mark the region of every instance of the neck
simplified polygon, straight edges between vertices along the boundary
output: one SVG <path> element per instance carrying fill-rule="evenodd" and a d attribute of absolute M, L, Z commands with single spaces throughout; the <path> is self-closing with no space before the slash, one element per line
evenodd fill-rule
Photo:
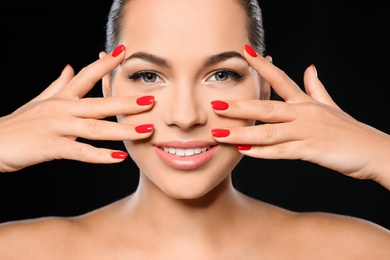
<path fill-rule="evenodd" d="M 141 174 L 140 182 L 137 190 L 130 198 L 129 204 L 134 212 L 139 216 L 139 220 L 146 224 L 154 232 L 162 234 L 172 233 L 176 235 L 182 233 L 183 235 L 191 232 L 192 235 L 197 234 L 202 235 L 206 234 L 210 235 L 210 230 L 218 234 L 218 230 L 225 230 L 226 225 L 230 225 L 235 217 L 241 204 L 239 201 L 240 193 L 234 189 L 230 176 L 224 180 L 206 194 L 199 198 L 193 199 L 182 199 L 172 198 L 163 192 L 148 179 Z"/>

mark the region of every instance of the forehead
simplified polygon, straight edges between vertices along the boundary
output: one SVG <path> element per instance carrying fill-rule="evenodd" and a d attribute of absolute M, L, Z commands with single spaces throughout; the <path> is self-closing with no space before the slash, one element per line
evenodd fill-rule
<path fill-rule="evenodd" d="M 193 51 L 208 48 L 214 49 L 216 48 L 232 50 L 233 49 L 242 48 L 243 44 L 248 43 L 247 20 L 246 13 L 238 0 L 131 0 L 129 4 L 125 7 L 122 35 L 122 39 L 129 47 L 139 44 L 146 48 L 160 48 L 168 46 L 172 49 L 186 51 Z"/>

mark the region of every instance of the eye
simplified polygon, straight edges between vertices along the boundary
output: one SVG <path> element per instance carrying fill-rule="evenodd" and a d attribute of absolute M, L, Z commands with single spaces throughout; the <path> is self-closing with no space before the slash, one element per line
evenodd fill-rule
<path fill-rule="evenodd" d="M 127 76 L 127 78 L 132 80 L 135 81 L 141 80 L 144 83 L 158 83 L 163 82 L 163 81 L 160 76 L 157 75 L 157 73 L 150 71 L 140 71 L 142 72 L 137 72 L 133 74 Z"/>
<path fill-rule="evenodd" d="M 212 76 L 207 80 L 214 81 L 227 81 L 230 79 L 237 81 L 241 80 L 244 76 L 244 75 L 232 70 L 221 70 L 212 74 Z"/>

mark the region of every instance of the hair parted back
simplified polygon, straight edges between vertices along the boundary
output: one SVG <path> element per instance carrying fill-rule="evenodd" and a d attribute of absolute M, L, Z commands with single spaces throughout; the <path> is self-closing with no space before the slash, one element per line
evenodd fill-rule
<path fill-rule="evenodd" d="M 264 55 L 265 51 L 264 30 L 261 10 L 259 5 L 258 0 L 236 0 L 240 2 L 247 15 L 248 19 L 248 32 L 250 44 L 253 46 L 258 53 Z M 111 52 L 116 46 L 120 44 L 121 30 L 122 32 L 123 25 L 122 25 L 124 13 L 124 7 L 132 0 L 113 0 L 108 16 L 106 27 L 106 53 Z"/>

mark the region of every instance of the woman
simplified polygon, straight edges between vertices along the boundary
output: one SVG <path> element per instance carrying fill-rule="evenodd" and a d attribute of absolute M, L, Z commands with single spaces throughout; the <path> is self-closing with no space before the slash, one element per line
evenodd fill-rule
<path fill-rule="evenodd" d="M 314 257 L 322 259 L 385 259 L 390 256 L 390 232 L 368 221 L 322 213 L 294 213 L 248 197 L 235 190 L 231 181 L 231 172 L 244 155 L 261 158 L 303 159 L 360 179 L 373 179 L 390 190 L 387 156 L 390 145 L 389 136 L 353 119 L 338 108 L 317 78 L 314 65 L 305 71 L 305 88 L 310 95 L 304 94 L 294 82 L 262 56 L 264 50 L 260 11 L 253 2 L 233 0 L 208 0 L 192 1 L 170 0 L 130 0 L 122 5 L 114 0 L 107 28 L 107 54 L 102 52 L 99 59 L 75 76 L 71 67 L 67 66 L 60 77 L 36 98 L 10 115 L 0 119 L 0 140 L 8 150 L 0 152 L 0 171 L 13 171 L 45 161 L 62 158 L 94 163 L 113 163 L 123 161 L 127 152 L 96 148 L 76 141 L 76 137 L 104 140 L 123 140 L 128 151 L 140 170 L 140 181 L 136 192 L 130 196 L 87 214 L 72 218 L 48 218 L 3 224 L 0 230 L 0 255 L 2 259 L 144 259 L 260 259 L 310 259 Z M 101 77 L 105 99 L 82 99 Z M 270 101 L 270 85 L 286 102 Z M 119 124 L 98 119 L 117 114 Z M 355 150 L 356 140 L 367 149 Z M 333 139 L 329 141 L 331 132 L 337 132 Z M 383 151 L 378 150 L 377 143 L 382 143 Z M 373 150 L 379 156 L 369 157 Z M 264 122 L 255 126 L 255 121 Z"/>

